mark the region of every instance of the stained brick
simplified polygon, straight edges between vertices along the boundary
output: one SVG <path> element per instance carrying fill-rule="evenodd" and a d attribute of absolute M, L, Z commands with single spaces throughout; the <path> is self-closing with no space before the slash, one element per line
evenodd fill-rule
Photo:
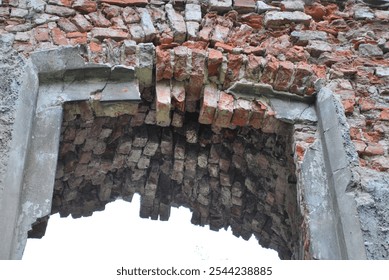
<path fill-rule="evenodd" d="M 99 1 L 101 2 L 114 5 L 125 6 L 145 6 L 147 5 L 149 1 L 147 0 L 103 0 Z"/>
<path fill-rule="evenodd" d="M 63 17 L 72 16 L 76 14 L 75 10 L 71 9 L 71 8 L 59 6 L 53 5 L 46 5 L 45 11 L 49 14 L 52 14 Z"/>
<path fill-rule="evenodd" d="M 63 31 L 68 32 L 74 32 L 78 31 L 78 29 L 76 25 L 72 23 L 69 19 L 65 18 L 60 18 L 57 23 L 58 25 Z"/>
<path fill-rule="evenodd" d="M 214 120 L 215 114 L 217 107 L 219 96 L 219 94 L 217 88 L 215 84 L 209 84 L 204 87 L 204 93 L 203 100 L 199 116 L 199 122 L 203 124 L 212 124 Z"/>
<path fill-rule="evenodd" d="M 234 108 L 234 112 L 231 123 L 234 125 L 241 126 L 246 126 L 248 123 L 250 119 L 251 115 L 251 110 L 252 110 L 250 101 L 242 99 L 237 99 L 235 102 Z"/>
<path fill-rule="evenodd" d="M 173 76 L 173 69 L 171 61 L 171 55 L 170 50 L 164 50 L 159 45 L 156 49 L 156 80 L 159 81 L 163 79 L 171 79 Z"/>
<path fill-rule="evenodd" d="M 97 28 L 93 28 L 91 32 L 93 37 L 99 39 L 111 38 L 117 40 L 122 40 L 127 38 L 128 37 L 128 33 L 121 30 L 114 29 L 110 28 L 101 28 L 95 27 Z"/>
<path fill-rule="evenodd" d="M 223 127 L 228 127 L 231 123 L 231 119 L 233 114 L 234 104 L 234 97 L 231 95 L 224 92 L 221 92 L 219 98 L 218 105 L 216 113 L 216 117 L 214 123 L 216 126 Z"/>
<path fill-rule="evenodd" d="M 219 72 L 219 68 L 223 60 L 223 56 L 222 52 L 219 51 L 214 49 L 209 49 L 208 52 L 208 75 L 211 76 L 217 76 Z"/>
<path fill-rule="evenodd" d="M 188 48 L 184 46 L 179 46 L 175 48 L 174 49 L 174 78 L 179 81 L 182 81 L 188 79 L 190 75 L 191 71 L 191 65 L 190 61 L 191 55 L 191 50 Z"/>
<path fill-rule="evenodd" d="M 66 38 L 65 33 L 58 28 L 54 28 L 51 30 L 51 34 L 54 44 L 59 45 L 66 45 L 68 44 L 68 40 Z"/>
<path fill-rule="evenodd" d="M 156 89 L 156 121 L 157 125 L 162 126 L 169 126 L 171 121 L 170 115 L 171 103 L 171 94 L 170 83 L 167 81 L 159 81 L 161 82 L 157 82 Z"/>
<path fill-rule="evenodd" d="M 185 112 L 185 95 L 186 95 L 184 82 L 174 81 L 172 83 L 172 106 L 177 110 L 183 113 Z"/>
<path fill-rule="evenodd" d="M 279 64 L 279 62 L 273 57 L 268 57 L 267 59 L 268 61 L 266 65 L 265 66 L 263 73 L 261 77 L 261 82 L 268 84 L 272 84 L 276 76 L 278 70 Z"/>
<path fill-rule="evenodd" d="M 187 88 L 187 96 L 188 100 L 192 101 L 196 101 L 200 99 L 205 80 L 205 68 L 206 52 L 203 50 L 196 49 L 192 49 L 192 62 L 191 60 L 192 70 L 190 75 L 189 82 Z"/>
<path fill-rule="evenodd" d="M 173 32 L 173 34 L 174 42 L 181 43 L 185 41 L 186 39 L 186 25 L 183 16 L 174 10 L 172 5 L 170 4 L 165 4 L 165 9 L 170 26 Z"/>
<path fill-rule="evenodd" d="M 294 64 L 291 62 L 287 61 L 283 61 L 279 63 L 279 66 L 277 74 L 273 85 L 274 89 L 284 91 L 288 91 L 292 81 L 294 69 Z"/>
<path fill-rule="evenodd" d="M 83 15 L 79 14 L 77 14 L 74 18 L 73 16 L 72 22 L 76 25 L 79 30 L 79 31 L 83 32 L 87 32 L 91 30 L 92 30 L 93 26 L 90 23 Z"/>
<path fill-rule="evenodd" d="M 86 0 L 75 0 L 72 7 L 76 10 L 83 13 L 88 13 L 95 12 L 97 9 L 97 3 L 96 1 Z"/>

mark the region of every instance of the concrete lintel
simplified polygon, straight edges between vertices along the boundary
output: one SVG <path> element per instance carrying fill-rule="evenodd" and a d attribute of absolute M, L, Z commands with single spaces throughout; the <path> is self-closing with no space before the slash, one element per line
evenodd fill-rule
<path fill-rule="evenodd" d="M 316 102 L 316 106 L 318 114 L 319 125 L 321 136 L 323 140 L 323 149 L 324 159 L 328 181 L 328 185 L 333 206 L 336 216 L 336 229 L 338 237 L 338 245 L 340 249 L 342 259 L 366 259 L 366 253 L 359 220 L 358 218 L 355 199 L 351 193 L 347 192 L 348 188 L 353 184 L 352 167 L 352 159 L 347 155 L 349 150 L 346 145 L 342 132 L 342 119 L 344 119 L 344 113 L 339 110 L 338 102 L 329 88 L 322 88 L 319 92 Z"/>
<path fill-rule="evenodd" d="M 317 123 L 317 117 L 315 107 L 312 105 L 304 103 L 300 101 L 275 98 L 269 98 L 271 106 L 275 112 L 275 117 L 280 120 L 289 123 L 309 122 L 313 123 Z"/>
<path fill-rule="evenodd" d="M 268 84 L 256 83 L 244 81 L 237 81 L 229 88 L 228 88 L 226 92 L 232 94 L 237 98 L 241 98 L 251 100 L 253 100 L 259 97 L 264 96 L 270 98 L 272 97 L 281 99 L 292 100 L 303 102 L 308 104 L 312 104 L 315 100 L 315 96 L 301 96 L 287 92 L 274 90 L 272 86 Z"/>

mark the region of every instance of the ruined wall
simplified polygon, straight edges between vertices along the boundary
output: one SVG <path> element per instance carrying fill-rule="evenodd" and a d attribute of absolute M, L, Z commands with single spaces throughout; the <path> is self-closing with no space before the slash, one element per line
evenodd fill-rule
<path fill-rule="evenodd" d="M 367 253 L 370 259 L 388 258 L 386 196 L 388 184 L 387 173 L 389 168 L 388 151 L 389 135 L 388 131 L 389 33 L 385 28 L 389 20 L 389 12 L 351 1 L 338 4 L 323 2 L 307 5 L 298 1 L 269 2 L 255 1 L 206 1 L 106 0 L 99 1 L 69 0 L 30 1 L 26 0 L 3 0 L 0 6 L 0 34 L 21 54 L 29 58 L 31 52 L 60 46 L 81 45 L 80 53 L 86 62 L 118 64 L 135 67 L 143 102 L 139 113 L 127 119 L 132 127 L 160 126 L 175 138 L 188 142 L 202 139 L 200 135 L 186 134 L 187 124 L 194 131 L 208 127 L 213 139 L 226 140 L 225 131 L 235 134 L 234 139 L 244 138 L 250 148 L 250 141 L 264 142 L 282 138 L 276 127 L 288 107 L 274 112 L 267 98 L 259 97 L 262 93 L 311 102 L 323 86 L 332 90 L 343 106 L 338 112 L 347 116 L 342 125 L 344 142 L 353 170 L 353 182 L 347 190 L 355 193 Z M 107 142 L 116 127 L 112 120 L 92 117 L 84 125 L 81 114 L 74 119 L 65 117 L 59 167 L 77 159 L 100 168 L 102 155 L 109 151 L 110 164 L 105 165 L 104 179 L 115 181 L 112 169 L 133 177 L 135 165 L 116 158 L 119 142 L 127 137 L 132 144 L 138 136 L 130 131 L 121 132 L 108 150 L 110 143 L 102 142 L 90 151 L 85 151 L 86 140 L 77 139 L 76 134 L 96 126 L 104 126 Z M 90 185 L 85 178 L 93 168 L 80 167 L 79 176 L 68 177 L 75 172 L 72 167 L 58 177 L 54 205 L 65 205 L 63 214 L 86 215 L 122 193 L 113 191 L 116 183 L 108 184 L 112 189 L 100 191 L 101 182 Z M 293 242 L 298 219 L 286 222 L 287 218 L 296 217 L 292 210 L 285 210 L 284 200 L 296 207 L 294 199 L 278 198 L 274 191 L 275 206 L 264 214 L 272 218 L 274 236 L 266 240 L 266 233 L 260 234 L 264 239 L 261 244 L 275 246 L 283 257 L 309 257 L 309 230 L 298 233 L 306 254 L 297 254 Z M 305 121 L 288 129 L 288 138 L 281 141 L 285 150 L 294 154 L 294 168 L 289 156 L 282 181 L 294 185 L 294 180 L 287 180 L 294 171 L 298 181 L 301 166 L 307 151 L 314 151 L 319 139 L 312 121 Z M 79 186 L 88 186 L 105 199 L 93 202 L 90 210 L 69 207 Z M 273 168 L 258 175 L 246 157 L 247 167 L 251 175 L 270 181 L 263 185 L 271 195 L 274 187 Z M 186 193 L 188 206 L 195 210 L 194 223 L 211 222 L 211 214 L 198 215 L 198 207 Z M 204 176 L 211 181 L 213 168 L 219 169 L 218 175 L 225 174 L 222 167 L 208 161 Z M 296 196 L 304 219 L 309 216 L 304 209 L 304 192 Z M 260 92 L 249 86 L 247 82 L 261 83 Z M 247 223 L 255 224 L 254 213 L 249 211 Z M 237 81 L 245 82 L 244 90 L 233 83 Z M 215 203 L 216 209 L 225 202 L 218 193 L 220 201 Z M 246 174 L 232 164 L 235 174 Z M 268 200 L 258 202 L 269 208 L 270 194 Z M 166 164 L 171 163 L 174 169 L 174 152 Z M 225 148 L 234 155 L 235 150 L 226 144 Z M 229 217 L 222 224 L 233 224 Z M 243 237 L 249 232 L 236 230 Z M 148 155 L 140 162 L 152 161 Z M 190 122 L 186 119 L 197 119 L 199 123 Z M 271 145 L 270 153 L 279 148 Z M 205 150 L 211 152 L 211 144 L 212 140 Z M 275 157 L 267 158 L 265 154 L 266 161 L 272 162 Z M 250 138 L 242 136 L 250 130 Z M 136 171 L 140 179 L 143 171 Z M 194 155 L 185 153 L 185 159 Z M 97 141 L 98 135 L 89 141 Z M 185 183 L 180 187 L 185 190 Z"/>

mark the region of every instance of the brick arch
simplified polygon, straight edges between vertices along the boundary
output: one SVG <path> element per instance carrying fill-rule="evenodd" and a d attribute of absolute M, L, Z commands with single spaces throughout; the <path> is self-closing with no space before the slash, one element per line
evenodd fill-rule
<path fill-rule="evenodd" d="M 168 220 L 171 206 L 185 206 L 193 212 L 191 222 L 196 225 L 208 225 L 212 231 L 230 227 L 234 235 L 248 240 L 252 235 L 256 236 L 262 246 L 273 248 L 278 251 L 281 258 L 296 258 L 298 253 L 299 227 L 302 222 L 297 203 L 296 177 L 294 167 L 292 144 L 293 126 L 280 123 L 278 133 L 264 133 L 255 128 L 241 127 L 233 129 L 212 127 L 208 125 L 199 124 L 193 116 L 185 116 L 183 128 L 167 127 L 163 128 L 152 124 L 136 123 L 137 115 L 123 115 L 119 117 L 95 117 L 88 104 L 65 104 L 64 117 L 56 178 L 53 197 L 52 213 L 59 212 L 62 217 L 70 214 L 75 218 L 92 215 L 94 211 L 104 209 L 105 204 L 121 197 L 130 202 L 134 193 L 141 194 L 140 217 L 145 218 Z"/>

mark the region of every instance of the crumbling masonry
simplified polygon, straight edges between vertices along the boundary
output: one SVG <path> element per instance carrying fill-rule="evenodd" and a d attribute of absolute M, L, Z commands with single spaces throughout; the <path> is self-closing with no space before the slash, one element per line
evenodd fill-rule
<path fill-rule="evenodd" d="M 0 259 L 21 259 L 27 237 L 43 237 L 50 213 L 79 218 L 103 210 L 106 204 L 121 198 L 130 202 L 135 192 L 141 195 L 140 217 L 167 221 L 172 207 L 185 206 L 193 212 L 191 223 L 215 230 L 231 227 L 233 234 L 247 239 L 254 235 L 261 246 L 276 249 L 282 259 L 388 259 L 389 199 L 389 53 L 389 13 L 384 4 L 377 8 L 360 2 L 325 2 L 230 0 L 0 0 L 0 225 Z"/>

